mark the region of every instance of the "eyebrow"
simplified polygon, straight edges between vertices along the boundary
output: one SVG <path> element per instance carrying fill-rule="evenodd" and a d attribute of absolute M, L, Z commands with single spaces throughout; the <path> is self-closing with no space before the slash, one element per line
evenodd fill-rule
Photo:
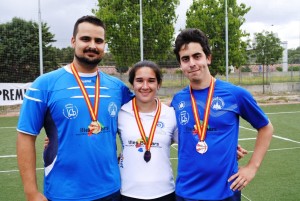
<path fill-rule="evenodd" d="M 197 52 L 193 54 L 192 53 L 191 57 L 198 56 L 198 55 L 202 55 L 204 53 L 198 52 Z M 185 55 L 180 58 L 189 58 L 191 56 L 189 55 Z"/>

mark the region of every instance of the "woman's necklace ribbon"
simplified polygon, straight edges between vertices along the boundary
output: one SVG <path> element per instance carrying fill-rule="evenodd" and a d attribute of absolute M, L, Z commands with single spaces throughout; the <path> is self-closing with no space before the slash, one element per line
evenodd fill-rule
<path fill-rule="evenodd" d="M 97 118 L 98 118 L 98 111 L 99 105 L 100 99 L 99 101 L 100 91 L 100 77 L 98 71 L 97 72 L 97 76 L 95 86 L 95 91 L 94 106 L 93 108 L 89 97 L 85 88 L 73 63 L 71 63 L 71 70 L 78 84 L 83 95 L 89 111 L 92 121 L 88 127 L 89 131 L 87 136 L 91 136 L 93 134 L 98 134 L 101 130 L 102 125 L 100 123 Z"/>
<path fill-rule="evenodd" d="M 196 129 L 199 139 L 199 141 L 196 146 L 196 151 L 202 154 L 204 154 L 208 149 L 208 147 L 205 141 L 208 124 L 208 121 L 210 112 L 210 108 L 213 96 L 215 84 L 215 81 L 213 77 L 211 77 L 211 81 L 210 83 L 209 90 L 207 98 L 206 103 L 203 120 L 202 126 L 201 124 L 197 105 L 193 94 L 192 91 L 191 84 L 190 87 L 190 93 L 192 105 L 192 109 L 194 116 L 194 117 L 196 124 Z"/>
<path fill-rule="evenodd" d="M 144 154 L 144 160 L 147 162 L 149 162 L 151 158 L 151 153 L 150 151 L 151 145 L 153 141 L 154 136 L 157 124 L 161 111 L 161 104 L 159 99 L 155 99 L 157 100 L 157 105 L 158 105 L 156 113 L 153 121 L 148 139 L 147 138 L 141 121 L 136 103 L 136 98 L 133 98 L 132 103 L 134 113 L 137 124 L 142 138 L 145 145 L 146 150 Z"/>

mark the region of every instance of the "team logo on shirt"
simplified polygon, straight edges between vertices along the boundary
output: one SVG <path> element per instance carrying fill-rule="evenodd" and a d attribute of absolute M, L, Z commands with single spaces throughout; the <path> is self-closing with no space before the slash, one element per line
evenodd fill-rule
<path fill-rule="evenodd" d="M 224 106 L 225 104 L 222 98 L 218 97 L 214 97 L 216 98 L 213 98 L 212 103 L 212 109 L 217 110 L 221 110 Z"/>
<path fill-rule="evenodd" d="M 185 111 L 181 111 L 179 117 L 179 121 L 181 125 L 186 125 L 189 121 L 189 113 Z"/>
<path fill-rule="evenodd" d="M 75 119 L 78 115 L 78 109 L 75 105 L 71 104 L 67 104 L 63 110 L 63 115 L 68 119 Z"/>
<path fill-rule="evenodd" d="M 164 128 L 165 127 L 164 122 L 158 121 L 157 126 L 157 127 L 162 128 Z"/>
<path fill-rule="evenodd" d="M 111 102 L 108 107 L 108 111 L 111 117 L 115 117 L 117 114 L 117 105 L 113 102 Z"/>
<path fill-rule="evenodd" d="M 181 110 L 185 107 L 185 103 L 186 102 L 182 101 L 178 104 L 178 109 Z"/>

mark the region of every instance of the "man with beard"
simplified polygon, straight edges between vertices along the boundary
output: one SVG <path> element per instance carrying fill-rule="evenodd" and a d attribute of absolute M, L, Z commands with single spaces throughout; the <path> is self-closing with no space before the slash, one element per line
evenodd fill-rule
<path fill-rule="evenodd" d="M 134 96 L 123 82 L 98 70 L 97 65 L 104 55 L 105 39 L 105 24 L 97 18 L 92 16 L 84 16 L 76 21 L 71 42 L 74 52 L 74 58 L 72 63 L 54 71 L 38 77 L 27 91 L 21 110 L 17 129 L 18 133 L 17 146 L 18 163 L 26 197 L 30 201 L 61 201 L 65 200 L 80 201 L 102 200 L 109 201 L 116 201 L 120 199 L 120 175 L 118 167 L 116 148 L 117 116 L 120 107 Z M 44 195 L 38 191 L 36 175 L 36 151 L 35 144 L 36 138 L 43 127 L 50 142 L 44 152 Z"/>

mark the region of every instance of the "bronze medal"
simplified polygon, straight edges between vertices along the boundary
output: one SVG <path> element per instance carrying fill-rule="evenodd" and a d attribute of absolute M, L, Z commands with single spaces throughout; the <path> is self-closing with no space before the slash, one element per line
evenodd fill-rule
<path fill-rule="evenodd" d="M 151 152 L 149 151 L 145 151 L 144 156 L 144 160 L 147 162 L 149 162 L 151 158 Z"/>

